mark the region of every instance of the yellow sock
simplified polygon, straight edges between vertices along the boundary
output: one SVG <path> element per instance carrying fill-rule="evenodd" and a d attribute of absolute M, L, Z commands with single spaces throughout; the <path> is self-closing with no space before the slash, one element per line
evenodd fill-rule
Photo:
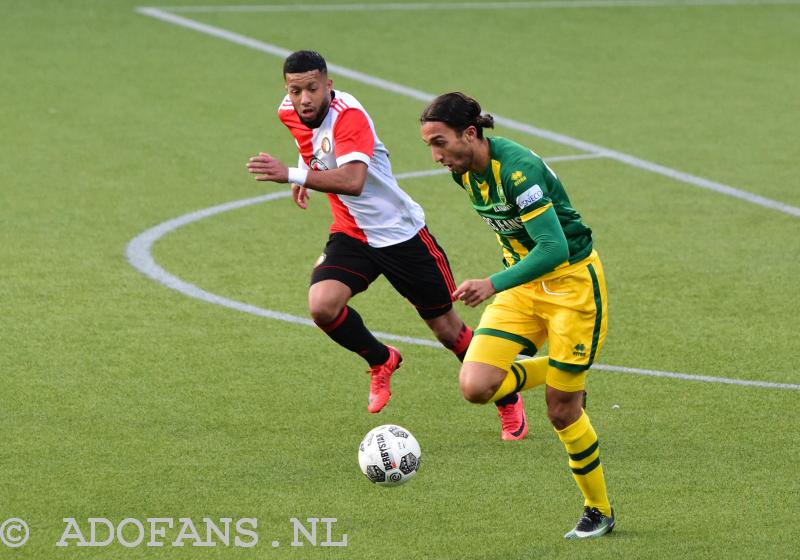
<path fill-rule="evenodd" d="M 586 506 L 596 508 L 606 516 L 611 516 L 611 508 L 607 493 L 603 470 L 599 458 L 599 449 L 597 436 L 584 410 L 581 417 L 575 422 L 562 430 L 556 430 L 569 455 L 569 465 L 572 470 L 574 478 L 584 496 Z"/>
<path fill-rule="evenodd" d="M 492 403 L 512 393 L 526 390 L 544 384 L 548 367 L 548 356 L 533 358 L 522 360 L 512 363 L 501 385 L 491 399 Z"/>

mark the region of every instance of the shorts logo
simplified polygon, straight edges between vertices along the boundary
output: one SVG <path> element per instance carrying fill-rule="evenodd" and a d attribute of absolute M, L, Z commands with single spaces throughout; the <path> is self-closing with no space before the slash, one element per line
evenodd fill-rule
<path fill-rule="evenodd" d="M 573 355 L 577 357 L 585 357 L 586 355 L 586 346 L 580 343 L 576 344 L 574 348 Z"/>
<path fill-rule="evenodd" d="M 321 143 L 321 148 L 324 153 L 329 153 L 331 149 L 331 143 L 328 137 L 324 137 Z"/>
<path fill-rule="evenodd" d="M 512 173 L 511 178 L 515 187 L 518 186 L 524 182 L 528 178 L 520 171 L 516 171 Z"/>
<path fill-rule="evenodd" d="M 323 252 L 318 258 L 314 264 L 314 267 L 316 267 L 320 265 L 324 262 L 326 258 L 326 254 Z"/>
<path fill-rule="evenodd" d="M 535 203 L 544 197 L 544 194 L 538 183 L 525 191 L 517 197 L 516 202 L 518 207 L 522 209 Z"/>

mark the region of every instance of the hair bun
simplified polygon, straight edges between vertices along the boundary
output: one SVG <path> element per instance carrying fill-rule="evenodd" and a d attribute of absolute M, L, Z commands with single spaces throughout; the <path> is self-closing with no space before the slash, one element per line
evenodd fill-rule
<path fill-rule="evenodd" d="M 492 115 L 487 113 L 483 115 L 478 115 L 475 121 L 477 125 L 486 128 L 493 128 L 494 124 L 494 119 Z"/>

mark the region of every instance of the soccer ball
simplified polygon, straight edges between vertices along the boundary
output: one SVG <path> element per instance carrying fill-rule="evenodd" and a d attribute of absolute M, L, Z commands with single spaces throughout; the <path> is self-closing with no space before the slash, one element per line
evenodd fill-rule
<path fill-rule="evenodd" d="M 420 466 L 421 454 L 419 443 L 409 430 L 397 425 L 381 425 L 368 432 L 359 446 L 358 458 L 360 467 L 365 476 L 373 483 L 384 486 L 396 486 L 406 482 L 415 475 Z"/>

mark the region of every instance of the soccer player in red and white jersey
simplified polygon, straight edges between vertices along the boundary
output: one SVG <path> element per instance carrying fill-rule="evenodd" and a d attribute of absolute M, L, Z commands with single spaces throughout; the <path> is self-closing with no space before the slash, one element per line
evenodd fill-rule
<path fill-rule="evenodd" d="M 339 345 L 362 356 L 370 366 L 371 380 L 368 410 L 373 413 L 380 411 L 390 399 L 390 378 L 403 361 L 399 351 L 378 341 L 366 327 L 360 316 L 348 303 L 354 295 L 365 290 L 382 273 L 399 293 L 410 301 L 441 343 L 462 360 L 472 338 L 472 330 L 464 324 L 452 307 L 455 285 L 446 255 L 426 227 L 423 209 L 401 189 L 392 173 L 387 150 L 376 134 L 372 120 L 356 98 L 349 94 L 333 89 L 324 58 L 314 51 L 297 51 L 285 60 L 283 70 L 287 93 L 278 110 L 279 118 L 292 134 L 300 153 L 297 167 L 288 167 L 265 152 L 250 158 L 247 167 L 257 180 L 290 183 L 295 204 L 303 210 L 307 207 L 309 189 L 327 194 L 333 217 L 329 240 L 312 273 L 308 299 L 310 314 L 317 325 Z"/>

